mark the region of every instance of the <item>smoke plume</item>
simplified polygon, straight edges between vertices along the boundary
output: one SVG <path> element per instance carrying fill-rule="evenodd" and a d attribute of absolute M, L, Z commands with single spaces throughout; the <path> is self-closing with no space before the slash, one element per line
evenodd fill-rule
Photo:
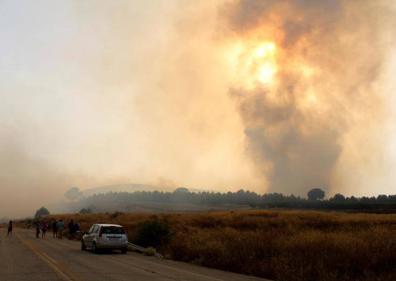
<path fill-rule="evenodd" d="M 308 188 L 317 187 L 337 189 L 344 183 L 336 169 L 338 161 L 356 156 L 350 150 L 350 144 L 358 147 L 360 156 L 373 156 L 381 150 L 381 146 L 370 147 L 372 137 L 381 134 L 385 118 L 384 96 L 380 84 L 393 36 L 394 14 L 385 1 L 312 1 L 308 0 L 278 1 L 241 0 L 229 3 L 223 11 L 227 20 L 226 24 L 237 41 L 244 42 L 234 54 L 238 71 L 230 92 L 239 104 L 239 110 L 242 117 L 250 155 L 268 181 L 270 191 L 277 191 L 304 194 Z M 364 157 L 356 157 L 355 162 L 364 161 Z M 350 171 L 351 178 L 355 171 Z M 248 59 L 252 61 L 246 65 Z"/>

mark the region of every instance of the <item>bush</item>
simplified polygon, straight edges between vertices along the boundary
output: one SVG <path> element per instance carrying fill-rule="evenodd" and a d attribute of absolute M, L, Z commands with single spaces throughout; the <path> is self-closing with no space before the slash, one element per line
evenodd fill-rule
<path fill-rule="evenodd" d="M 143 253 L 144 255 L 149 256 L 155 256 L 156 252 L 156 249 L 152 247 L 149 247 L 145 249 Z"/>
<path fill-rule="evenodd" d="M 115 219 L 116 218 L 123 214 L 123 212 L 115 211 L 117 212 L 115 212 L 111 214 L 111 218 Z"/>
<path fill-rule="evenodd" d="M 89 208 L 83 208 L 78 212 L 81 214 L 88 214 L 92 213 L 92 210 Z"/>
<path fill-rule="evenodd" d="M 149 220 L 151 221 L 146 221 L 138 225 L 135 235 L 133 239 L 133 243 L 145 247 L 152 247 L 157 248 L 166 245 L 170 240 L 171 236 L 171 232 L 168 223 L 157 220 Z"/>

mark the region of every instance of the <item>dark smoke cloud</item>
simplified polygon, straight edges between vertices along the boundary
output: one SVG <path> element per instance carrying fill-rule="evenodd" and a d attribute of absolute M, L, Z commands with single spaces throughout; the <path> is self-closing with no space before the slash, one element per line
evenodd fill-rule
<path fill-rule="evenodd" d="M 242 86 L 234 87 L 229 91 L 238 102 L 248 142 L 248 150 L 261 172 L 267 179 L 270 191 L 288 192 L 302 194 L 312 187 L 332 188 L 336 178 L 335 169 L 341 156 L 349 157 L 346 143 L 352 143 L 364 150 L 372 135 L 380 134 L 384 107 L 383 98 L 374 86 L 381 76 L 393 36 L 392 21 L 393 11 L 382 1 L 314 1 L 308 0 L 280 1 L 240 0 L 227 5 L 225 9 L 228 27 L 235 36 L 248 40 L 262 41 L 275 40 L 284 55 L 278 60 L 279 68 L 277 75 L 278 82 L 276 87 L 268 87 L 258 84 L 253 89 Z M 308 77 L 291 62 L 299 60 L 316 70 L 315 76 Z M 374 121 L 377 132 L 373 132 L 365 125 Z M 307 104 L 307 99 L 310 95 L 315 97 L 315 102 Z M 363 132 L 365 140 L 355 137 L 363 134 L 358 132 Z"/>
<path fill-rule="evenodd" d="M 246 126 L 245 133 L 249 142 L 248 149 L 255 162 L 261 164 L 262 173 L 269 174 L 268 179 L 272 191 L 288 191 L 301 194 L 305 191 L 307 187 L 322 186 L 330 181 L 330 172 L 342 149 L 337 141 L 341 133 L 337 129 L 326 126 L 322 126 L 321 121 L 317 120 L 318 124 L 305 118 L 312 118 L 306 116 L 292 103 L 280 106 L 272 105 L 266 97 L 265 90 L 257 90 L 257 92 L 251 92 L 248 97 L 242 99 L 240 105 L 240 111 Z M 300 129 L 304 125 L 308 125 L 307 133 Z M 288 94 L 297 94 L 292 92 Z"/>

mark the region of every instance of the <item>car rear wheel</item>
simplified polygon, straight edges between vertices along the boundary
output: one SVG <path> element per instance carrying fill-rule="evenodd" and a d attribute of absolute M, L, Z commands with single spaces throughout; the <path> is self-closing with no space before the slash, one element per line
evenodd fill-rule
<path fill-rule="evenodd" d="M 127 248 L 123 248 L 122 250 L 121 248 L 121 253 L 124 254 L 126 254 L 128 249 Z"/>
<path fill-rule="evenodd" d="M 85 241 L 81 241 L 81 250 L 84 251 L 86 250 L 86 246 L 84 242 Z"/>
<path fill-rule="evenodd" d="M 97 250 L 96 244 L 97 243 L 93 242 L 92 247 L 92 252 L 95 254 L 99 253 L 98 252 L 98 248 Z"/>

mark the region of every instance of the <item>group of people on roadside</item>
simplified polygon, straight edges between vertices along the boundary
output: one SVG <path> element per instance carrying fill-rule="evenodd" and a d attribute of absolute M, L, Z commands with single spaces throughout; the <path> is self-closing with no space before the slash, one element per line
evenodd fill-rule
<path fill-rule="evenodd" d="M 50 226 L 52 230 L 53 236 L 55 238 L 63 239 L 63 235 L 65 228 L 65 224 L 63 220 L 62 219 L 58 220 L 55 220 L 55 219 L 51 221 Z M 79 230 L 80 232 L 80 224 L 71 220 L 67 225 L 69 237 L 71 239 L 73 239 L 75 235 Z"/>
<path fill-rule="evenodd" d="M 61 219 L 59 220 L 53 220 L 51 224 L 52 225 L 52 229 L 53 237 L 56 238 L 62 239 L 63 237 L 64 225 L 65 227 L 63 220 Z"/>
<path fill-rule="evenodd" d="M 38 222 L 40 221 L 36 222 L 36 238 L 40 238 L 40 234 L 41 234 L 41 238 L 45 238 L 45 236 L 49 226 L 48 227 L 48 223 L 44 221 L 42 222 Z"/>
<path fill-rule="evenodd" d="M 58 220 L 54 219 L 49 223 L 46 221 L 37 221 L 34 223 L 36 228 L 36 238 L 45 238 L 47 230 L 50 228 L 52 229 L 53 237 L 56 238 L 62 239 L 65 228 L 65 224 L 63 220 L 61 219 Z M 80 224 L 72 219 L 67 225 L 68 231 L 69 239 L 73 239 L 75 236 L 80 230 Z M 8 224 L 8 229 L 7 236 L 12 236 L 13 226 L 13 222 L 11 219 Z"/>

